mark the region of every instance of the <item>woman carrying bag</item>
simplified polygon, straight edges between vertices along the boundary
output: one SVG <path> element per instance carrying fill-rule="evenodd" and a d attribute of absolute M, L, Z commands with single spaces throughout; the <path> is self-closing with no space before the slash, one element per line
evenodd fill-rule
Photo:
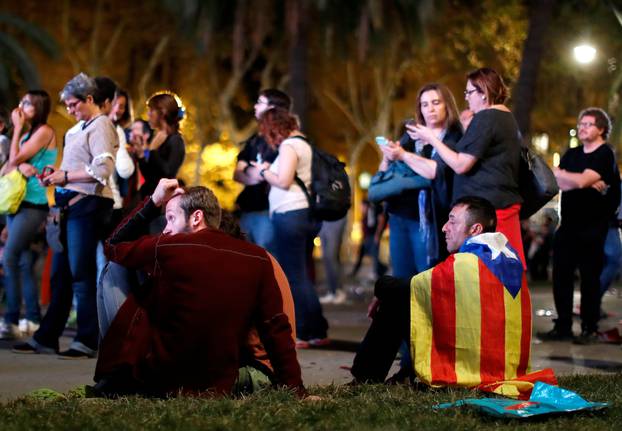
<path fill-rule="evenodd" d="M 43 176 L 42 181 L 45 186 L 55 186 L 55 210 L 62 209 L 63 215 L 59 225 L 59 236 L 53 247 L 48 230 L 48 242 L 53 249 L 51 284 L 52 296 L 50 304 L 39 328 L 27 342 L 14 345 L 12 350 L 17 353 L 51 353 L 59 351 L 59 339 L 63 332 L 70 312 L 73 295 L 77 297 L 77 332 L 68 349 L 59 353 L 60 358 L 71 359 L 91 358 L 96 355 L 99 337 L 96 303 L 96 249 L 98 241 L 102 239 L 102 229 L 110 216 L 113 202 L 109 179 L 114 169 L 114 157 L 117 138 L 114 126 L 109 118 L 101 113 L 99 106 L 94 101 L 94 95 L 97 89 L 95 81 L 81 72 L 66 84 L 60 95 L 70 115 L 80 122 L 66 133 L 62 162 L 59 169 Z"/>
<path fill-rule="evenodd" d="M 14 129 L 10 147 L 9 158 L 3 169 L 6 173 L 16 168 L 26 179 L 26 184 L 24 197 L 15 214 L 7 216 L 8 237 L 4 251 L 3 261 L 6 281 L 7 308 L 0 329 L 0 338 L 13 339 L 25 335 L 31 335 L 39 327 L 40 311 L 38 290 L 33 271 L 33 252 L 29 249 L 46 218 L 49 208 L 45 189 L 40 183 L 37 177 L 46 165 L 51 165 L 55 163 L 57 155 L 55 132 L 47 123 L 51 105 L 49 95 L 44 91 L 34 90 L 26 93 L 11 115 Z M 25 319 L 19 320 L 23 293 L 26 310 Z"/>

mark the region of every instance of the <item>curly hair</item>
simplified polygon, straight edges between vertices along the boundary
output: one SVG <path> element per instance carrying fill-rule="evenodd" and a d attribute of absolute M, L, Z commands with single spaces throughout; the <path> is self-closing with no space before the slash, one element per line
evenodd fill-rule
<path fill-rule="evenodd" d="M 265 112 L 261 117 L 259 121 L 259 132 L 273 149 L 274 148 L 278 147 L 284 139 L 285 139 L 290 135 L 292 131 L 299 130 L 299 123 L 297 118 L 286 109 L 275 107 Z"/>

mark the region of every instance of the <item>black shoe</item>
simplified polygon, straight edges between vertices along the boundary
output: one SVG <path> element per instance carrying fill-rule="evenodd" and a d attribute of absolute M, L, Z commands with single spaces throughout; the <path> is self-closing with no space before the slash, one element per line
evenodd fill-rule
<path fill-rule="evenodd" d="M 14 353 L 31 354 L 35 354 L 39 353 L 35 347 L 28 343 L 24 342 L 25 343 L 20 343 L 13 345 L 12 350 Z"/>
<path fill-rule="evenodd" d="M 26 341 L 22 343 L 17 343 L 12 346 L 12 350 L 14 353 L 25 354 L 52 354 L 57 353 L 57 350 L 47 347 L 40 345 L 35 346 Z"/>
<path fill-rule="evenodd" d="M 95 355 L 92 355 L 72 348 L 68 348 L 70 349 L 58 353 L 59 358 L 62 359 L 90 359 L 95 357 Z"/>
<path fill-rule="evenodd" d="M 573 343 L 579 345 L 590 345 L 599 343 L 600 339 L 598 333 L 595 331 L 589 331 L 583 330 L 580 335 L 573 339 Z"/>
<path fill-rule="evenodd" d="M 574 337 L 573 336 L 572 331 L 562 331 L 557 328 L 553 328 L 553 329 L 547 332 L 539 332 L 535 335 L 542 341 L 573 341 Z"/>

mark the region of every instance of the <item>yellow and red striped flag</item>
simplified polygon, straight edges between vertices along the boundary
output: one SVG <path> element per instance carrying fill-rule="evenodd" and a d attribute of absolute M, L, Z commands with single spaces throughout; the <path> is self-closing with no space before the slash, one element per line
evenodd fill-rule
<path fill-rule="evenodd" d="M 526 374 L 529 368 L 532 317 L 530 297 L 522 265 L 501 233 L 480 235 L 464 245 L 459 252 L 450 256 L 446 261 L 412 278 L 411 283 L 411 351 L 415 372 L 422 381 L 432 386 L 455 386 L 474 387 L 484 384 L 513 380 Z"/>

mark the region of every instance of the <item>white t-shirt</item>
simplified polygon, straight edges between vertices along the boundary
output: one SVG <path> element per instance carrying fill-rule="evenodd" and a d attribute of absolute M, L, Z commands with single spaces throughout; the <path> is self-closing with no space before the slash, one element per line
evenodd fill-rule
<path fill-rule="evenodd" d="M 303 191 L 294 180 L 288 189 L 283 189 L 275 186 L 271 186 L 269 194 L 269 207 L 270 214 L 275 213 L 281 213 L 310 207 L 308 201 Z M 280 147 L 289 146 L 295 151 L 298 159 L 298 163 L 296 167 L 296 174 L 304 183 L 309 191 L 311 180 L 311 167 L 312 153 L 310 145 L 303 139 L 296 137 L 291 137 L 286 139 L 282 142 Z M 277 174 L 279 169 L 280 155 L 276 159 L 270 167 L 270 171 Z"/>

